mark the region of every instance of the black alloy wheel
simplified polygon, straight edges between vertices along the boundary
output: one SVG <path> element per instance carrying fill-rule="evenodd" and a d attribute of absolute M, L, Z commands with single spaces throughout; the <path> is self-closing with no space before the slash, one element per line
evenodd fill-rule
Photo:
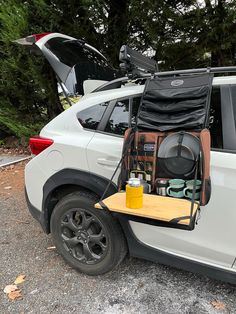
<path fill-rule="evenodd" d="M 97 217 L 92 214 L 84 209 L 77 208 L 73 208 L 66 213 L 61 219 L 61 234 L 62 240 L 66 248 L 74 258 L 83 263 L 88 264 L 96 264 L 103 258 L 107 251 L 108 246 L 106 233 L 102 224 Z"/>
<path fill-rule="evenodd" d="M 115 268 L 123 259 L 127 252 L 127 246 L 125 238 L 119 222 L 112 216 L 110 212 L 100 209 L 95 209 L 94 205 L 97 201 L 97 197 L 92 193 L 88 191 L 78 191 L 65 196 L 57 203 L 52 213 L 50 223 L 50 228 L 54 242 L 58 251 L 70 266 L 80 271 L 89 275 L 101 275 Z"/>

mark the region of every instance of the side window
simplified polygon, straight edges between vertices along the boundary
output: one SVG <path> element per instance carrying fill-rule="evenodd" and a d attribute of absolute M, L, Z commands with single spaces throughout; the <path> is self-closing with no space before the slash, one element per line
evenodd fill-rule
<path fill-rule="evenodd" d="M 101 119 L 108 105 L 108 103 L 102 103 L 93 106 L 81 111 L 77 114 L 77 117 L 82 126 L 89 129 L 96 130 Z"/>
<path fill-rule="evenodd" d="M 138 112 L 140 104 L 141 98 L 142 97 L 136 97 L 132 99 L 131 117 L 130 121 L 131 123 L 132 128 L 135 125 Z"/>
<path fill-rule="evenodd" d="M 129 126 L 129 99 L 124 99 L 126 100 L 117 101 L 113 111 L 106 126 L 104 131 L 110 133 L 121 135 L 124 135 L 125 131 Z"/>
<path fill-rule="evenodd" d="M 221 96 L 220 87 L 218 86 L 213 86 L 211 99 L 210 116 L 210 122 L 211 142 L 211 147 L 220 149 L 223 148 L 223 144 L 222 125 L 221 104 Z"/>
<path fill-rule="evenodd" d="M 231 85 L 231 93 L 233 105 L 234 117 L 235 125 L 236 127 L 236 85 Z"/>

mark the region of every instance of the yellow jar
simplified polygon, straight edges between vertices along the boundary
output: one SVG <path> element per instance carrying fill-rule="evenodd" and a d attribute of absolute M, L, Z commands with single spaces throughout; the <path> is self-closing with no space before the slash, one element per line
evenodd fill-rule
<path fill-rule="evenodd" d="M 126 186 L 126 207 L 129 208 L 135 209 L 142 208 L 143 206 L 143 186 L 139 184 L 138 186 L 132 185 L 128 181 L 128 183 Z"/>

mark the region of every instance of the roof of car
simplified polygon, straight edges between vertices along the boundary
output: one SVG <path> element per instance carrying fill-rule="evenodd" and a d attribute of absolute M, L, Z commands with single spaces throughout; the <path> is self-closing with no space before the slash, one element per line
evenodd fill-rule
<path fill-rule="evenodd" d="M 141 95 L 143 92 L 145 85 L 129 85 L 129 84 L 120 88 L 119 88 L 107 90 L 106 91 L 96 92 L 84 95 L 78 103 L 74 105 L 73 105 L 71 109 L 74 107 L 74 110 L 76 110 L 77 105 L 80 107 L 80 111 L 91 105 L 100 104 L 98 103 L 109 101 L 117 98 L 121 98 L 130 96 L 135 95 Z M 217 85 L 236 84 L 236 76 L 225 76 L 223 77 L 214 77 L 213 81 L 213 85 Z"/>
<path fill-rule="evenodd" d="M 224 76 L 220 77 L 214 77 L 213 81 L 213 85 L 221 85 L 232 84 L 236 84 L 236 76 Z"/>
<path fill-rule="evenodd" d="M 143 93 L 144 87 L 146 85 L 125 85 L 127 86 L 123 86 L 120 88 L 112 89 L 104 91 L 91 93 L 86 95 L 82 97 L 82 99 L 95 98 L 99 97 L 101 96 L 106 98 L 106 96 L 110 97 L 112 94 L 112 98 L 120 97 L 124 97 L 128 95 L 131 95 Z"/>
<path fill-rule="evenodd" d="M 125 85 L 120 88 L 111 89 L 104 91 L 91 93 L 84 96 L 83 99 L 85 98 L 96 97 L 100 95 L 111 95 L 111 94 L 115 95 L 116 94 L 120 96 L 118 97 L 122 97 L 121 94 L 129 94 L 130 92 L 130 95 L 138 93 L 142 93 L 145 85 L 137 85 L 130 83 L 126 85 Z M 219 85 L 232 84 L 236 84 L 236 76 L 224 76 L 220 77 L 214 77 L 213 80 L 213 85 Z"/>
<path fill-rule="evenodd" d="M 123 87 L 104 91 L 91 93 L 84 96 L 75 104 L 59 115 L 50 122 L 42 131 L 51 127 L 55 128 L 57 124 L 61 127 L 61 120 L 67 121 L 67 116 L 69 121 L 71 121 L 69 117 L 73 113 L 77 114 L 78 112 L 94 105 L 120 98 L 138 95 L 142 95 L 145 85 L 136 85 L 134 86 L 128 85 Z M 236 84 L 236 76 L 228 76 L 224 77 L 214 77 L 213 85 Z M 78 129 L 78 124 L 76 124 Z"/>

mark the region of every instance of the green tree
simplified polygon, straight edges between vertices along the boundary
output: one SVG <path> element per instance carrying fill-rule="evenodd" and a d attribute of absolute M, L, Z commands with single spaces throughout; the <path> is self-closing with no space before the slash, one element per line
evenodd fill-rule
<path fill-rule="evenodd" d="M 21 51 L 12 41 L 21 35 L 27 27 L 26 13 L 23 6 L 16 5 L 14 1 L 9 1 L 6 3 L 1 0 L 0 25 L 1 32 L 0 33 L 0 61 L 0 92 L 1 96 L 0 103 L 0 126 L 1 130 L 11 134 L 15 134 L 19 136 L 25 136 L 29 135 L 29 128 L 33 123 L 33 119 L 31 119 L 30 113 L 33 112 L 33 108 L 37 103 L 32 95 L 36 86 L 31 83 L 32 75 L 30 80 L 27 71 L 30 67 L 32 60 L 28 58 L 28 55 Z M 25 119 L 25 123 L 21 122 Z"/>
<path fill-rule="evenodd" d="M 133 0 L 130 10 L 131 21 L 129 33 L 132 39 L 132 44 L 144 52 L 149 46 L 154 50 L 156 59 L 162 61 L 161 68 L 166 69 L 183 68 L 203 66 L 216 66 L 231 65 L 235 64 L 235 55 L 236 35 L 234 31 L 236 27 L 236 0 L 223 0 L 213 1 L 207 0 L 203 1 L 197 0 L 181 1 L 159 0 L 161 1 L 143 0 L 139 1 Z"/>
<path fill-rule="evenodd" d="M 112 64 L 118 66 L 118 55 L 121 44 L 127 44 L 142 52 L 149 53 L 160 62 L 160 69 L 173 69 L 209 66 L 235 65 L 236 45 L 236 0 L 220 0 L 216 1 L 208 0 L 184 0 L 180 1 L 164 0 L 68 0 L 26 0 L 22 2 L 15 0 L 0 0 L 0 130 L 21 136 L 26 136 L 38 128 L 40 124 L 44 123 L 55 116 L 63 110 L 57 94 L 57 86 L 54 74 L 45 60 L 31 55 L 25 50 L 15 44 L 12 40 L 32 34 L 48 31 L 64 33 L 78 38 L 82 38 L 102 52 L 110 59 Z"/>

